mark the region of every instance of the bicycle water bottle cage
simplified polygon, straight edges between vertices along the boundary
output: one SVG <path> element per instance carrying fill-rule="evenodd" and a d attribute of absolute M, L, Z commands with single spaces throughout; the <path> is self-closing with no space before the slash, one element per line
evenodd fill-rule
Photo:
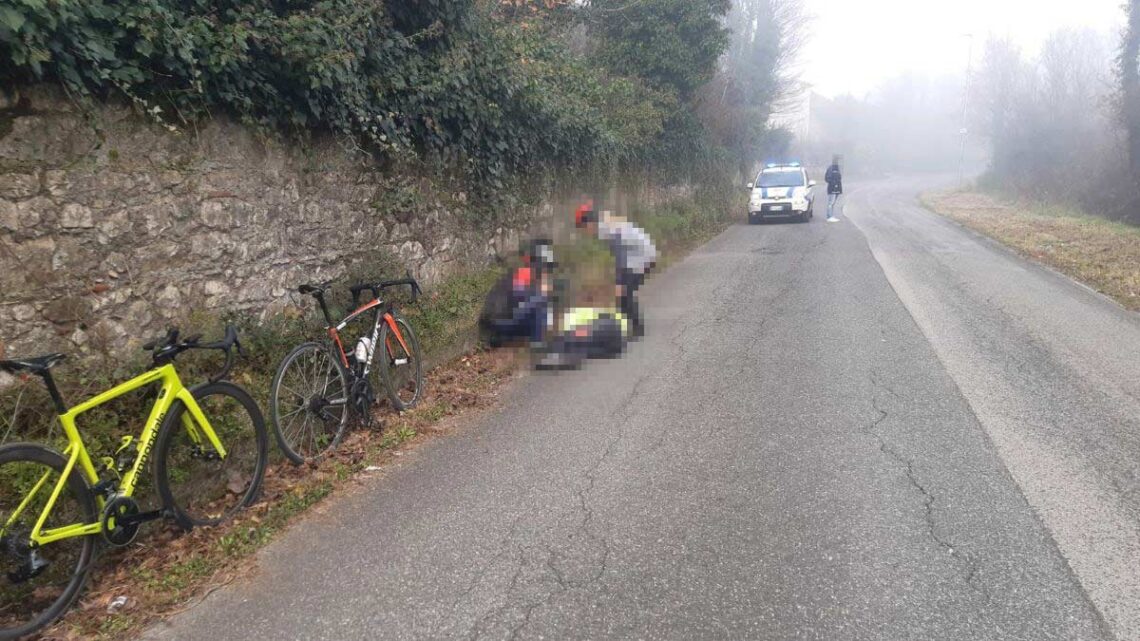
<path fill-rule="evenodd" d="M 115 453 L 115 470 L 122 475 L 134 460 L 137 452 L 137 448 L 134 441 L 134 436 L 127 435 L 122 438 L 120 446 Z"/>

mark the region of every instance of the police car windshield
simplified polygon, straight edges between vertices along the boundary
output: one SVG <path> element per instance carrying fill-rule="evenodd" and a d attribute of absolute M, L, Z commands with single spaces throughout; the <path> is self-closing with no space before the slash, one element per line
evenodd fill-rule
<path fill-rule="evenodd" d="M 762 188 L 787 187 L 797 187 L 804 186 L 804 179 L 802 171 L 798 169 L 767 169 L 760 173 L 757 182 L 757 186 Z"/>

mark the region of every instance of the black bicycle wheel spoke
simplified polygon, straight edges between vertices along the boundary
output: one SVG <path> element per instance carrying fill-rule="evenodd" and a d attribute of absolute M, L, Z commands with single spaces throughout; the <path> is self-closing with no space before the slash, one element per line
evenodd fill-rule
<path fill-rule="evenodd" d="M 298 416 L 294 416 L 286 425 L 282 430 L 282 432 L 290 443 L 297 442 L 297 437 L 305 433 L 307 428 L 310 413 L 307 407 L 303 409 L 303 413 Z"/>
<path fill-rule="evenodd" d="M 306 409 L 305 407 L 301 407 L 288 413 L 281 417 L 282 419 L 290 417 L 305 411 Z"/>

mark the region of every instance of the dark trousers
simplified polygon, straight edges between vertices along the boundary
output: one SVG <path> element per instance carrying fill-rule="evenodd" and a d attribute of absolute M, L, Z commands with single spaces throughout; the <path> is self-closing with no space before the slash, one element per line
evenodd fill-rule
<path fill-rule="evenodd" d="M 506 343 L 514 339 L 527 339 L 533 342 L 541 342 L 544 338 L 548 318 L 549 302 L 545 297 L 534 296 L 517 302 L 511 318 L 493 321 L 492 328 L 497 335 L 498 342 Z"/>
<path fill-rule="evenodd" d="M 637 290 L 645 280 L 646 274 L 627 271 L 620 274 L 618 283 L 623 289 L 622 295 L 619 300 L 619 309 L 629 319 L 635 334 L 640 335 L 644 327 L 638 303 L 635 295 Z"/>

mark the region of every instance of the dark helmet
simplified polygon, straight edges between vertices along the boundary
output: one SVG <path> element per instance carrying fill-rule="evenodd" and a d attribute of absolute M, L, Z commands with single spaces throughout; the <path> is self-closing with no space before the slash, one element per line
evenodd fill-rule
<path fill-rule="evenodd" d="M 553 243 L 550 239 L 542 238 L 532 240 L 525 245 L 520 253 L 528 266 L 548 269 L 552 269 L 556 266 L 553 248 Z"/>

